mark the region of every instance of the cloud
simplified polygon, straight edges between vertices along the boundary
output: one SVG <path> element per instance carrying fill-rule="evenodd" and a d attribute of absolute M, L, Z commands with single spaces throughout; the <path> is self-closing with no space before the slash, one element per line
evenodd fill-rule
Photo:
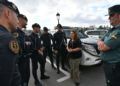
<path fill-rule="evenodd" d="M 120 3 L 120 1 L 118 0 L 58 0 L 28 0 L 10 0 L 12 1 L 17 5 L 20 10 L 20 12 L 24 14 L 28 17 L 29 21 L 28 24 L 28 28 L 31 29 L 31 25 L 36 22 L 40 24 L 42 27 L 47 26 L 50 28 L 52 28 L 57 24 L 56 13 L 59 12 L 60 14 L 60 23 L 63 25 L 78 26 L 86 24 L 87 25 L 95 25 L 108 24 L 108 19 L 104 16 L 108 13 L 107 12 L 108 7 L 112 6 L 112 5 Z"/>

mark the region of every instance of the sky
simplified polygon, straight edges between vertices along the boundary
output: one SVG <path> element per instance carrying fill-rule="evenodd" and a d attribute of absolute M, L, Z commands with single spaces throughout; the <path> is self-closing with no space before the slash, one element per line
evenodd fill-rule
<path fill-rule="evenodd" d="M 26 15 L 28 19 L 28 22 L 27 29 L 32 29 L 32 24 L 37 23 L 39 23 L 42 28 L 46 26 L 47 27 L 50 29 L 54 29 L 58 22 L 57 21 L 56 15 L 58 11 L 60 14 L 60 24 L 62 24 L 64 26 L 80 27 L 93 26 L 105 25 L 109 25 L 109 23 L 108 16 L 104 16 L 108 14 L 108 8 L 116 4 L 120 4 L 120 0 L 9 0 L 16 4 L 20 11 L 20 13 Z"/>

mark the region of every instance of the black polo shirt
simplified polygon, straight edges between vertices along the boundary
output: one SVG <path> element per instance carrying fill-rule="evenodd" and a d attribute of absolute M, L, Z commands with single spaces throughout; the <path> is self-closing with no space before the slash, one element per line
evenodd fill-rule
<path fill-rule="evenodd" d="M 78 48 L 82 48 L 82 45 L 80 39 L 78 39 L 73 41 L 71 40 L 69 41 L 68 46 L 68 47 L 73 49 Z M 75 59 L 83 57 L 82 56 L 82 51 L 81 50 L 74 52 L 70 52 L 69 55 L 70 58 Z"/>

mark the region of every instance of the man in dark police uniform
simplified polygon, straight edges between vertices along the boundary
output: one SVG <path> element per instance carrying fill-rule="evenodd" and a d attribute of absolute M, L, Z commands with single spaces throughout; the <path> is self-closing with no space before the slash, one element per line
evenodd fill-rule
<path fill-rule="evenodd" d="M 44 74 L 45 72 L 45 61 L 43 57 L 43 49 L 40 38 L 41 34 L 40 33 L 40 28 L 41 28 L 39 24 L 37 23 L 36 23 L 32 25 L 33 31 L 30 36 L 33 44 L 32 47 L 33 48 L 32 51 L 33 49 L 31 57 L 32 63 L 32 70 L 33 76 L 35 80 L 35 85 L 38 86 L 42 86 L 38 78 L 37 71 L 38 67 L 38 63 L 40 63 L 40 67 L 41 77 L 39 78 L 44 79 L 49 79 L 50 77 Z"/>
<path fill-rule="evenodd" d="M 20 77 L 16 63 L 16 60 L 18 56 L 19 51 L 19 47 L 18 43 L 13 36 L 12 33 L 13 32 L 16 30 L 18 22 L 18 20 L 17 16 L 19 13 L 18 9 L 13 3 L 6 0 L 2 1 L 0 1 L 0 86 L 20 86 Z"/>
<path fill-rule="evenodd" d="M 53 55 L 52 50 L 52 46 L 51 42 L 53 42 L 53 38 L 52 33 L 51 35 L 48 31 L 48 29 L 49 28 L 45 27 L 43 29 L 44 32 L 41 36 L 41 41 L 44 48 L 43 54 L 44 53 L 43 55 L 46 63 L 46 57 L 49 56 L 51 63 L 52 68 L 55 69 L 54 64 Z"/>
<path fill-rule="evenodd" d="M 58 31 L 53 35 L 53 47 L 54 51 L 56 54 L 56 58 L 57 72 L 59 75 L 60 71 L 60 62 L 62 66 L 63 71 L 64 70 L 67 70 L 65 67 L 66 53 L 66 49 L 67 39 L 65 33 L 61 30 L 63 30 L 63 28 L 61 24 L 58 24 L 57 27 Z"/>
<path fill-rule="evenodd" d="M 28 20 L 26 16 L 22 14 L 19 14 L 18 17 L 19 22 L 18 25 L 16 32 L 13 34 L 16 34 L 16 37 L 18 41 L 20 48 L 19 56 L 18 63 L 18 67 L 20 72 L 21 78 L 21 85 L 24 86 L 28 86 L 28 84 L 30 76 L 30 66 L 29 63 L 30 65 L 30 60 L 29 59 L 30 55 L 28 55 L 32 52 L 30 52 L 31 48 L 31 44 L 29 39 L 28 41 L 28 38 L 23 30 L 24 28 L 25 30 Z M 29 42 L 29 45 L 28 43 Z"/>

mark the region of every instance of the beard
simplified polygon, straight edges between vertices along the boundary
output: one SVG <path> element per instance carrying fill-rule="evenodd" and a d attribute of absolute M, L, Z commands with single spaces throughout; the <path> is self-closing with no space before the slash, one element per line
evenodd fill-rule
<path fill-rule="evenodd" d="M 21 26 L 24 28 L 26 28 L 26 25 Z"/>
<path fill-rule="evenodd" d="M 10 32 L 15 32 L 17 28 L 17 25 L 12 25 L 8 28 L 12 31 Z"/>

